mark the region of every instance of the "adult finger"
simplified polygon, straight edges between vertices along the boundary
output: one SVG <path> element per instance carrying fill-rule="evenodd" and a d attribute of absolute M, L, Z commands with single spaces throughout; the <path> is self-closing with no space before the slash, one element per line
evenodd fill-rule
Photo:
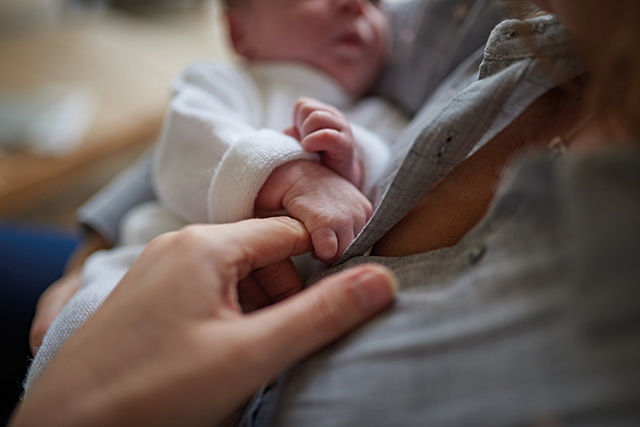
<path fill-rule="evenodd" d="M 30 328 L 29 340 L 30 350 L 34 356 L 51 324 L 71 297 L 77 292 L 81 285 L 80 273 L 70 273 L 53 283 L 40 297 L 37 304 L 35 315 Z"/>
<path fill-rule="evenodd" d="M 201 226 L 198 231 L 200 236 L 213 242 L 211 250 L 217 261 L 227 263 L 219 266 L 221 268 L 237 269 L 239 280 L 247 277 L 249 273 L 259 268 L 280 262 L 293 256 L 302 254 L 311 250 L 311 242 L 308 232 L 302 223 L 290 217 L 273 217 L 269 218 L 251 219 L 221 226 Z"/>
<path fill-rule="evenodd" d="M 267 306 L 273 302 L 265 293 L 259 285 L 253 275 L 249 275 L 248 277 L 240 281 L 237 287 L 238 301 L 241 308 L 244 313 L 248 313 Z"/>
<path fill-rule="evenodd" d="M 303 289 L 303 283 L 296 268 L 290 259 L 287 260 L 268 266 L 256 270 L 238 284 L 238 299 L 243 312 L 248 313 L 267 306 L 275 302 L 285 299 Z"/>
<path fill-rule="evenodd" d="M 269 298 L 274 302 L 282 300 L 300 291 L 303 287 L 303 283 L 298 272 L 291 259 L 286 260 L 255 270 L 252 274 L 258 285 Z"/>
<path fill-rule="evenodd" d="M 354 268 L 327 278 L 308 289 L 282 302 L 264 309 L 246 317 L 246 321 L 252 324 L 255 335 L 250 338 L 256 348 L 261 348 L 263 368 L 267 379 L 304 357 L 348 332 L 388 307 L 392 302 L 397 286 L 394 276 L 388 269 L 373 264 Z"/>

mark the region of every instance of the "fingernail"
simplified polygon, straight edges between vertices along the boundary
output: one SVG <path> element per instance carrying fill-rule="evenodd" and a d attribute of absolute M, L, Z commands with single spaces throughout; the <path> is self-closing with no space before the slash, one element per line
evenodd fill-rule
<path fill-rule="evenodd" d="M 376 311 L 389 305 L 392 301 L 398 289 L 398 283 L 392 272 L 386 268 L 379 266 L 368 266 L 362 268 L 362 271 L 358 271 L 355 275 L 352 285 L 355 290 L 362 308 L 368 311 Z"/>

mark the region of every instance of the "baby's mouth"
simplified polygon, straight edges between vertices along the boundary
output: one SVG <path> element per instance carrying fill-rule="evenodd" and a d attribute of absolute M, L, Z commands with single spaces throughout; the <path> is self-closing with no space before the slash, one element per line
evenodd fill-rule
<path fill-rule="evenodd" d="M 362 37 L 355 31 L 349 30 L 351 31 L 346 31 L 339 34 L 335 39 L 336 44 L 351 46 L 360 46 L 364 44 Z"/>
<path fill-rule="evenodd" d="M 365 41 L 357 31 L 349 30 L 340 33 L 335 37 L 333 38 L 332 43 L 334 51 L 338 56 L 344 60 L 352 61 L 356 60 L 360 60 L 365 52 Z"/>

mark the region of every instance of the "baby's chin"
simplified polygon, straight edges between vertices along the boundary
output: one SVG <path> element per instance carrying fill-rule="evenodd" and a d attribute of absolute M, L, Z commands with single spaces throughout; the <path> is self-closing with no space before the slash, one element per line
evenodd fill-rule
<path fill-rule="evenodd" d="M 359 62 L 366 58 L 366 50 L 361 43 L 338 43 L 331 47 L 332 54 L 336 60 L 349 63 Z"/>
<path fill-rule="evenodd" d="M 340 84 L 345 91 L 354 99 L 357 99 L 367 94 L 371 88 L 373 84 L 373 78 L 365 81 L 361 80 L 357 81 L 341 81 Z"/>
<path fill-rule="evenodd" d="M 364 65 L 367 63 L 360 61 L 355 61 L 348 64 L 344 64 L 337 72 L 333 73 L 334 77 L 343 88 L 353 97 L 359 97 L 365 94 L 370 89 L 377 74 L 376 70 L 380 67 L 373 65 Z"/>

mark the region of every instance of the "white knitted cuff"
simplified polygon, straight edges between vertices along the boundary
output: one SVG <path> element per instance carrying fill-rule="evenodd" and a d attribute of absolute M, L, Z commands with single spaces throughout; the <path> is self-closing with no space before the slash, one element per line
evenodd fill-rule
<path fill-rule="evenodd" d="M 303 159 L 319 161 L 318 154 L 306 152 L 295 139 L 278 132 L 270 130 L 261 130 L 236 142 L 228 149 L 214 173 L 213 179 L 209 188 L 208 199 L 208 215 L 210 223 L 227 223 L 253 217 L 255 199 L 271 173 L 278 167 L 290 161 Z"/>

